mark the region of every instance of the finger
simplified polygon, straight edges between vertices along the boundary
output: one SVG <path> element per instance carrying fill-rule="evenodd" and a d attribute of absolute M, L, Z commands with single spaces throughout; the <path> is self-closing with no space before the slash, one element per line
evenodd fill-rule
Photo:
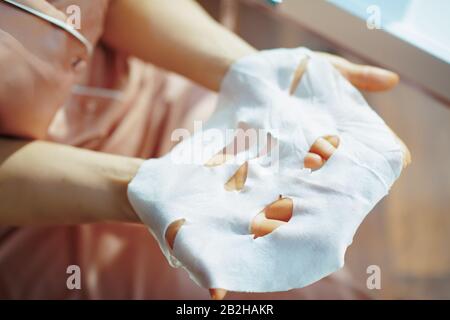
<path fill-rule="evenodd" d="M 390 71 L 375 67 L 368 66 L 358 65 L 353 64 L 348 73 L 347 77 L 351 83 L 360 89 L 370 91 L 383 91 L 391 89 L 397 85 L 399 81 L 399 77 L 397 74 Z"/>
<path fill-rule="evenodd" d="M 310 150 L 311 153 L 314 153 L 322 157 L 323 160 L 328 160 L 335 151 L 336 149 L 331 143 L 324 138 L 318 138 L 311 147 Z"/>
<path fill-rule="evenodd" d="M 304 167 L 307 168 L 314 170 L 319 169 L 325 162 L 319 154 L 308 152 L 304 159 Z"/>
<path fill-rule="evenodd" d="M 406 168 L 410 163 L 411 165 L 412 159 L 411 154 L 409 149 L 403 141 L 398 137 L 394 131 L 390 129 L 392 133 L 395 137 L 399 143 L 403 151 L 404 156 L 403 159 L 403 168 Z"/>
<path fill-rule="evenodd" d="M 334 135 L 332 136 L 326 136 L 323 138 L 333 145 L 334 148 L 338 148 L 340 141 L 339 137 Z"/>
<path fill-rule="evenodd" d="M 354 85 L 360 89 L 371 91 L 382 91 L 389 90 L 396 86 L 399 81 L 399 77 L 396 73 L 380 68 L 352 63 L 345 59 L 328 53 L 318 53 L 331 62 L 340 72 L 344 76 Z"/>
<path fill-rule="evenodd" d="M 278 220 L 272 219 L 267 219 L 265 216 L 264 212 L 261 212 L 253 219 L 251 224 L 250 231 L 254 236 L 255 239 L 266 235 L 272 232 L 277 228 L 286 223 L 286 222 Z"/>
<path fill-rule="evenodd" d="M 288 222 L 292 216 L 293 210 L 293 203 L 292 199 L 288 198 L 280 198 L 280 199 L 270 204 L 264 209 L 265 217 L 268 219 L 274 219 L 286 222 Z"/>
<path fill-rule="evenodd" d="M 225 289 L 215 288 L 210 288 L 209 291 L 210 295 L 213 300 L 223 300 L 227 292 Z"/>
<path fill-rule="evenodd" d="M 185 219 L 180 219 L 175 221 L 170 224 L 166 231 L 165 237 L 168 244 L 171 249 L 173 249 L 174 242 L 177 234 L 179 230 L 185 222 Z"/>

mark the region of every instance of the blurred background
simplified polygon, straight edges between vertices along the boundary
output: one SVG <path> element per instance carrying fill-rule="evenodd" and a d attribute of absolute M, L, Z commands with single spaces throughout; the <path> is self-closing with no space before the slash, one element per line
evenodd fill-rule
<path fill-rule="evenodd" d="M 317 50 L 339 54 L 353 61 L 386 67 L 400 74 L 402 80 L 399 86 L 389 93 L 364 94 L 369 103 L 384 119 L 391 128 L 403 139 L 411 150 L 413 161 L 393 187 L 389 196 L 379 203 L 363 223 L 346 255 L 346 267 L 356 286 L 370 296 L 385 299 L 450 299 L 450 71 L 450 1 L 444 0 L 329 0 L 290 0 L 278 1 L 256 0 L 223 0 L 217 1 L 199 0 L 201 4 L 217 19 L 235 31 L 257 48 L 261 49 L 304 46 Z M 367 269 L 372 264 L 381 268 L 381 289 L 369 290 L 366 285 Z"/>

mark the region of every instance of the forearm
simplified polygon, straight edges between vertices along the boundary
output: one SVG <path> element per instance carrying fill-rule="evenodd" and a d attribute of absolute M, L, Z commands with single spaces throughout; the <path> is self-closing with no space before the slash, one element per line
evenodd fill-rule
<path fill-rule="evenodd" d="M 216 91 L 220 88 L 220 84 L 230 65 L 239 58 L 256 50 L 240 38 L 217 23 L 193 0 L 179 0 L 175 1 L 157 0 L 114 0 L 110 6 L 106 22 L 104 39 L 107 44 L 117 49 L 135 56 L 164 68 L 183 75 L 206 87 Z"/>
<path fill-rule="evenodd" d="M 138 217 L 134 213 L 128 201 L 126 192 L 129 181 L 133 178 L 141 162 L 139 159 L 117 156 L 51 143 L 39 141 L 32 142 L 8 139 L 0 137 L 0 225 L 71 224 L 97 222 L 139 222 Z"/>

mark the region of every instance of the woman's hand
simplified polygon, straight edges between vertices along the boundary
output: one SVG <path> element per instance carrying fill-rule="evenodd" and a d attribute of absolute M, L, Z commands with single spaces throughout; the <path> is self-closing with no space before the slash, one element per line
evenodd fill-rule
<path fill-rule="evenodd" d="M 328 60 L 339 70 L 341 74 L 349 80 L 358 89 L 370 91 L 385 91 L 393 88 L 399 83 L 399 77 L 396 73 L 383 69 L 371 66 L 355 64 L 341 57 L 327 53 L 320 52 L 318 53 Z"/>

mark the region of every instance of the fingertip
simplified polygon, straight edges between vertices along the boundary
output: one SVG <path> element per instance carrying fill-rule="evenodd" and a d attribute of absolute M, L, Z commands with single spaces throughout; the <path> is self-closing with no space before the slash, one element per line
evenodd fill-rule
<path fill-rule="evenodd" d="M 411 152 L 404 142 L 400 139 L 396 133 L 389 128 L 389 129 L 392 133 L 396 139 L 400 146 L 403 152 L 403 168 L 405 168 L 409 165 L 411 164 L 412 160 Z"/>
<path fill-rule="evenodd" d="M 383 69 L 376 68 L 380 81 L 380 85 L 379 90 L 388 90 L 393 88 L 399 83 L 400 79 L 399 75 L 397 73 Z"/>
<path fill-rule="evenodd" d="M 304 167 L 313 170 L 315 170 L 321 167 L 324 163 L 324 162 L 323 158 L 319 155 L 315 153 L 311 153 L 311 152 L 307 154 L 304 159 Z"/>
<path fill-rule="evenodd" d="M 392 87 L 397 85 L 400 81 L 400 77 L 397 73 L 393 72 L 391 72 L 391 76 L 392 80 L 391 83 Z"/>
<path fill-rule="evenodd" d="M 168 244 L 171 249 L 173 249 L 175 239 L 177 234 L 179 230 L 185 222 L 187 220 L 183 219 L 180 219 L 175 221 L 170 224 L 166 231 L 165 237 Z"/>
<path fill-rule="evenodd" d="M 322 137 L 317 139 L 311 147 L 310 149 L 310 153 L 318 154 L 321 157 L 326 161 L 327 160 L 331 157 L 336 150 L 336 148 L 328 141 L 324 138 L 323 139 Z"/>
<path fill-rule="evenodd" d="M 403 152 L 403 168 L 405 168 L 411 164 L 412 162 L 412 158 L 411 153 L 408 147 L 399 139 L 402 146 Z"/>
<path fill-rule="evenodd" d="M 340 141 L 339 137 L 335 135 L 331 135 L 329 136 L 325 136 L 324 139 L 328 141 L 333 147 L 337 149 L 339 145 Z"/>
<path fill-rule="evenodd" d="M 267 219 L 265 215 L 265 214 L 264 210 L 254 217 L 250 226 L 250 233 L 254 235 L 254 239 L 265 236 L 266 235 L 272 232 L 276 229 L 287 222 L 284 221 L 275 219 Z"/>
<path fill-rule="evenodd" d="M 293 200 L 289 198 L 279 198 L 281 199 L 275 201 L 267 206 L 264 210 L 265 217 L 268 219 L 280 220 L 281 221 L 287 222 L 291 219 L 293 212 Z"/>
<path fill-rule="evenodd" d="M 213 300 L 223 300 L 225 297 L 227 293 L 228 292 L 224 289 L 216 288 L 210 288 L 209 291 L 210 295 Z"/>
<path fill-rule="evenodd" d="M 384 91 L 389 90 L 395 87 L 399 82 L 400 78 L 398 74 L 394 72 L 380 68 L 376 67 L 368 66 L 359 66 L 359 65 L 354 68 L 353 73 L 350 77 L 352 83 L 361 89 L 369 91 Z"/>
<path fill-rule="evenodd" d="M 405 168 L 411 164 L 412 163 L 412 159 L 411 154 L 409 150 L 410 149 L 406 149 L 405 151 L 404 158 L 403 167 Z"/>

